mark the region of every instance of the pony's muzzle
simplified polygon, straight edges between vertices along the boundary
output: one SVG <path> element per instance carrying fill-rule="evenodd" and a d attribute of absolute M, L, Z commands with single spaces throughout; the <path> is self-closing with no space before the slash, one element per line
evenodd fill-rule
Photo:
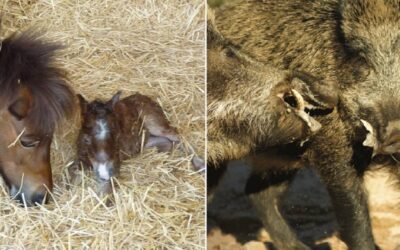
<path fill-rule="evenodd" d="M 19 190 L 18 190 L 13 186 L 10 191 L 10 195 L 16 200 L 18 200 L 21 204 L 22 205 L 30 207 L 30 206 L 34 206 L 40 204 L 46 204 L 49 200 L 49 196 L 47 190 L 47 189 L 41 187 L 37 189 L 32 192 L 27 188 L 23 188 Z"/>

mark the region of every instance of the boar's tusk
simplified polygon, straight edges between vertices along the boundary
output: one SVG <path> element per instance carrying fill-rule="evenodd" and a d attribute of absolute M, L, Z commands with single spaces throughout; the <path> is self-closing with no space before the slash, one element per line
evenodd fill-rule
<path fill-rule="evenodd" d="M 306 122 L 311 132 L 313 132 L 313 133 L 317 131 L 321 128 L 321 124 L 316 120 L 308 114 L 303 110 L 301 110 L 297 112 L 297 115 Z"/>
<path fill-rule="evenodd" d="M 303 97 L 301 96 L 299 92 L 294 89 L 291 90 L 294 97 L 295 97 L 298 104 L 298 109 L 299 111 L 303 111 L 305 109 L 305 105 Z"/>

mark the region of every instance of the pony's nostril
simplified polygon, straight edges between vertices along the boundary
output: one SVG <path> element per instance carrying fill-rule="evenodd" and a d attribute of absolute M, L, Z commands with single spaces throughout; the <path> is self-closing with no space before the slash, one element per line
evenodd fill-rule
<path fill-rule="evenodd" d="M 19 193 L 13 198 L 19 202 L 19 205 L 24 206 L 24 205 L 28 206 L 28 207 L 32 205 L 33 204 L 29 202 L 26 198 L 25 194 L 23 192 Z"/>
<path fill-rule="evenodd" d="M 13 198 L 16 200 L 18 200 L 22 205 L 24 202 L 23 197 L 23 193 L 19 193 Z"/>
<path fill-rule="evenodd" d="M 48 202 L 48 195 L 47 197 L 46 193 L 37 193 L 33 194 L 31 198 L 27 197 L 24 192 L 20 192 L 13 198 L 16 200 L 21 204 L 19 205 L 25 206 L 25 205 L 29 207 L 32 206 L 34 206 L 38 204 L 44 204 Z"/>
<path fill-rule="evenodd" d="M 47 203 L 47 197 L 46 193 L 37 193 L 32 196 L 32 204 L 42 204 L 44 200 L 44 203 Z"/>

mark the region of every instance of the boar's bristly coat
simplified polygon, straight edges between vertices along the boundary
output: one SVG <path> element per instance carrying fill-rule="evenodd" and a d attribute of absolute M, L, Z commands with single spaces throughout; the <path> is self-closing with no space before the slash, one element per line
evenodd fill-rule
<path fill-rule="evenodd" d="M 314 100 L 323 105 L 336 108 L 330 114 L 316 118 L 322 125 L 320 130 L 310 138 L 307 148 L 302 154 L 302 161 L 314 167 L 325 183 L 332 199 L 339 227 L 340 236 L 350 249 L 376 249 L 371 228 L 366 195 L 363 189 L 362 176 L 374 156 L 384 155 L 397 159 L 400 126 L 399 122 L 400 56 L 400 0 L 284 0 L 280 1 L 266 0 L 240 0 L 225 6 L 216 12 L 216 27 L 235 49 L 258 61 L 274 66 L 278 69 L 285 70 L 306 72 L 319 80 L 319 84 L 309 84 Z M 398 174 L 397 166 L 391 170 Z"/>

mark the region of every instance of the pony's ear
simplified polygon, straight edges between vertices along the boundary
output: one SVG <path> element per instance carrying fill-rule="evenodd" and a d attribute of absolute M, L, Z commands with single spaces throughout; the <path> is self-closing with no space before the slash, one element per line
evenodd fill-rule
<path fill-rule="evenodd" d="M 114 94 L 115 95 L 111 98 L 112 99 L 108 101 L 107 104 L 109 106 L 113 109 L 115 105 L 120 99 L 120 97 L 122 93 L 123 92 L 119 91 L 118 92 Z"/>
<path fill-rule="evenodd" d="M 78 98 L 81 111 L 81 114 L 85 114 L 87 111 L 88 101 L 87 103 L 86 99 L 80 94 L 77 95 Z"/>
<path fill-rule="evenodd" d="M 31 103 L 29 99 L 27 98 L 21 97 L 16 100 L 8 107 L 8 111 L 18 120 L 21 120 L 27 116 L 29 112 L 31 107 Z"/>

